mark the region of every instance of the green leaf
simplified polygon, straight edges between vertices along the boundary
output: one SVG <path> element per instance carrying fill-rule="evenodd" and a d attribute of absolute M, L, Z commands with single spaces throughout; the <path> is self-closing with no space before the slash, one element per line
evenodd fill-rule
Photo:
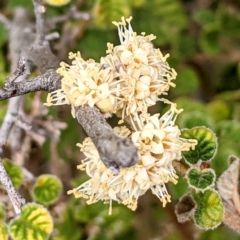
<path fill-rule="evenodd" d="M 177 0 L 153 0 L 149 1 L 146 1 L 146 3 L 137 9 L 133 9 L 133 19 L 132 23 L 134 31 L 140 33 L 144 31 L 148 34 L 153 34 L 158 38 L 154 42 L 155 45 L 160 45 L 178 42 L 182 30 L 186 28 L 187 23 L 187 19 L 184 11 L 179 1 Z"/>
<path fill-rule="evenodd" d="M 198 23 L 203 26 L 205 26 L 205 25 L 214 23 L 216 20 L 215 14 L 211 11 L 208 9 L 202 9 L 197 11 L 196 11 L 193 16 L 193 19 Z"/>
<path fill-rule="evenodd" d="M 49 236 L 53 229 L 53 223 L 52 218 L 48 211 L 43 207 L 40 205 L 34 203 L 30 203 L 25 205 L 22 209 L 22 214 L 11 221 L 9 230 L 11 235 L 14 240 L 33 240 L 31 239 L 38 240 L 47 240 Z"/>
<path fill-rule="evenodd" d="M 134 7 L 139 7 L 143 5 L 144 3 L 145 5 L 146 0 L 129 0 L 129 4 Z"/>
<path fill-rule="evenodd" d="M 15 188 L 19 188 L 22 183 L 23 179 L 23 174 L 21 169 L 22 168 L 12 162 L 11 160 L 7 159 L 3 159 L 3 164 L 9 176 L 12 181 L 13 184 Z"/>
<path fill-rule="evenodd" d="M 219 195 L 216 191 L 212 190 L 208 190 L 204 192 L 193 193 L 194 200 L 197 202 L 198 206 L 194 214 L 194 219 L 196 224 L 201 228 L 206 230 L 215 228 L 220 224 L 224 214 L 224 208 Z"/>
<path fill-rule="evenodd" d="M 121 17 L 123 16 L 127 19 L 130 15 L 130 8 L 129 4 L 127 0 L 98 0 L 95 7 L 94 14 L 95 21 L 98 26 L 102 28 L 112 28 L 115 26 L 111 23 L 114 21 L 118 22 L 121 21 Z"/>
<path fill-rule="evenodd" d="M 0 39 L 0 46 L 2 49 L 2 45 L 3 46 L 5 42 L 7 42 L 8 37 L 7 36 L 7 31 L 4 27 L 2 23 L 0 25 L 1 38 Z"/>
<path fill-rule="evenodd" d="M 239 38 L 239 33 L 237 30 L 239 27 L 240 23 L 240 19 L 239 15 L 237 11 L 231 11 L 230 8 L 221 8 L 219 11 L 219 20 L 221 29 L 221 33 L 228 35 L 232 37 L 236 37 Z"/>
<path fill-rule="evenodd" d="M 8 240 L 9 238 L 8 229 L 6 224 L 4 223 L 0 223 L 0 239 L 3 240 Z"/>
<path fill-rule="evenodd" d="M 5 220 L 6 208 L 6 206 L 4 204 L 0 203 L 0 223 Z"/>
<path fill-rule="evenodd" d="M 229 155 L 233 155 L 240 156 L 240 147 L 239 149 L 240 143 L 239 133 L 240 131 L 240 123 L 237 121 L 225 120 L 227 121 L 222 121 L 217 123 L 216 128 L 216 133 L 218 137 L 219 146 L 218 149 L 216 157 L 216 161 L 212 161 L 212 167 L 217 170 L 215 171 L 218 175 L 225 171 L 228 166 L 226 159 L 228 159 Z"/>
<path fill-rule="evenodd" d="M 230 114 L 230 110 L 227 104 L 223 101 L 219 100 L 216 100 L 209 103 L 208 102 L 207 108 L 210 116 L 216 121 L 226 120 L 229 116 Z"/>
<path fill-rule="evenodd" d="M 205 169 L 201 170 L 197 168 L 190 168 L 186 175 L 188 182 L 189 186 L 197 190 L 205 190 L 213 186 L 216 178 L 214 170 L 210 169 Z"/>
<path fill-rule="evenodd" d="M 77 44 L 74 49 L 77 52 L 80 48 L 81 50 L 81 54 L 85 60 L 91 58 L 97 60 L 95 61 L 99 61 L 101 57 L 105 55 L 107 47 L 107 42 L 114 42 L 117 37 L 117 32 L 115 36 L 111 33 L 114 31 L 105 30 L 101 29 L 89 29 L 84 32 L 84 38 L 78 43 Z M 95 36 L 100 36 L 102 37 L 97 37 Z M 119 39 L 118 42 L 119 44 Z"/>
<path fill-rule="evenodd" d="M 194 127 L 196 128 L 182 130 L 181 137 L 185 138 L 186 139 L 195 139 L 199 142 L 198 143 L 194 150 L 184 151 L 182 152 L 184 158 L 188 164 L 195 164 L 200 160 L 205 161 L 209 161 L 215 156 L 217 148 L 217 139 L 215 135 L 211 130 L 206 128 L 207 127 Z"/>
<path fill-rule="evenodd" d="M 207 113 L 205 105 L 201 102 L 194 99 L 193 99 L 186 97 L 180 97 L 175 100 L 175 101 L 178 107 L 178 108 L 182 108 L 184 109 L 184 113 L 194 111 L 196 111 L 196 109 L 200 112 Z M 182 115 L 184 114 L 180 114 L 180 116 Z"/>
<path fill-rule="evenodd" d="M 179 35 L 178 41 L 174 42 L 173 48 L 171 52 L 175 54 L 173 56 L 171 55 L 170 61 L 173 59 L 171 58 L 177 55 L 179 59 L 178 58 L 178 63 L 180 60 L 184 61 L 183 57 L 184 58 L 188 58 L 192 56 L 195 53 L 196 49 L 196 42 L 193 37 L 188 33 L 190 32 L 182 31 L 180 37 Z M 178 85 L 178 79 L 179 75 L 178 74 L 177 81 L 177 87 Z M 178 70 L 177 72 L 179 72 Z M 171 64 L 170 65 L 171 67 Z"/>
<path fill-rule="evenodd" d="M 186 112 L 185 111 L 181 114 L 180 115 L 178 121 L 180 127 L 183 128 L 192 128 L 196 126 L 203 126 L 208 127 L 213 129 L 215 126 L 213 119 L 212 120 L 211 116 L 207 115 L 204 113 L 198 111 Z"/>
<path fill-rule="evenodd" d="M 176 88 L 173 88 L 172 91 L 174 94 L 183 95 L 189 94 L 192 93 L 197 90 L 199 86 L 199 82 L 198 77 L 195 71 L 190 68 L 185 68 L 185 69 L 178 71 L 178 75 L 176 81 Z"/>
<path fill-rule="evenodd" d="M 200 45 L 203 51 L 208 54 L 211 55 L 212 55 L 216 54 L 220 52 L 219 37 L 219 30 L 217 26 L 213 25 L 207 28 L 204 28 L 200 36 Z"/>
<path fill-rule="evenodd" d="M 58 200 L 59 197 L 62 191 L 62 186 L 61 181 L 57 177 L 53 175 L 46 174 L 38 177 L 32 191 L 33 196 L 36 201 L 46 205 L 49 204 L 53 203 Z"/>

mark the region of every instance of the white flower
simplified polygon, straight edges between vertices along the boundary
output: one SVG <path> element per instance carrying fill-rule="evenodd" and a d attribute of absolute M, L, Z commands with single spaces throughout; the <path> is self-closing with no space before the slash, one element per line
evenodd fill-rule
<path fill-rule="evenodd" d="M 163 56 L 160 50 L 155 48 L 151 42 L 156 37 L 153 35 L 145 36 L 145 34 L 137 35 L 133 30 L 130 23 L 131 17 L 127 19 L 122 18 L 122 22 L 112 22 L 118 27 L 118 31 L 121 44 L 115 47 L 111 44 L 108 44 L 107 56 L 101 58 L 101 63 L 110 66 L 114 66 L 119 75 L 117 79 L 121 90 L 118 94 L 117 103 L 117 109 L 122 115 L 122 119 L 128 116 L 132 117 L 137 112 L 147 112 L 147 108 L 155 104 L 159 100 L 158 96 L 167 94 L 167 92 L 171 86 L 173 87 L 176 85 L 171 81 L 176 78 L 176 74 L 175 70 L 170 68 L 165 59 L 170 55 Z"/>
<path fill-rule="evenodd" d="M 134 211 L 137 207 L 137 202 L 139 197 L 144 194 L 150 189 L 160 200 L 164 206 L 172 200 L 167 191 L 165 184 L 170 181 L 176 184 L 178 178 L 172 165 L 172 160 L 181 160 L 181 150 L 188 150 L 196 145 L 196 142 L 189 141 L 180 138 L 180 130 L 174 123 L 176 116 L 179 112 L 173 103 L 170 110 L 160 118 L 158 113 L 152 116 L 145 114 L 139 118 L 139 130 L 131 133 L 131 131 L 125 127 L 118 127 L 114 128 L 115 133 L 122 137 L 131 137 L 139 152 L 140 156 L 140 161 L 135 165 L 129 168 L 121 168 L 118 175 L 114 174 L 111 170 L 107 169 L 102 162 L 96 149 L 89 137 L 82 144 L 78 144 L 86 157 L 78 168 L 85 171 L 91 178 L 80 186 L 68 192 L 69 194 L 72 193 L 77 197 L 81 197 L 88 198 L 87 204 L 95 203 L 100 200 L 110 203 L 109 213 L 111 214 L 113 200 L 126 205 Z"/>
<path fill-rule="evenodd" d="M 176 73 L 174 69 L 170 68 L 166 60 L 169 55 L 163 56 L 160 50 L 155 48 L 151 42 L 156 37 L 153 35 L 145 36 L 144 34 L 138 35 L 133 31 L 130 23 L 131 18 L 126 19 L 122 18 L 122 22 L 114 22 L 118 29 L 120 45 L 114 46 L 108 42 L 107 56 L 101 58 L 100 64 L 91 59 L 87 61 L 83 60 L 79 52 L 76 54 L 70 53 L 68 58 L 74 59 L 71 66 L 63 62 L 57 72 L 62 76 L 62 88 L 48 95 L 47 101 L 46 105 L 51 106 L 51 105 L 72 104 L 74 115 L 74 107 L 78 107 L 87 104 L 98 107 L 104 113 L 117 113 L 123 120 L 127 117 L 133 118 L 136 112 L 147 112 L 147 108 L 155 104 L 159 99 L 158 95 L 166 95 L 170 87 L 176 85 L 172 82 L 176 77 Z"/>
<path fill-rule="evenodd" d="M 62 81 L 62 88 L 48 95 L 47 102 L 48 106 L 52 105 L 71 104 L 73 108 L 76 107 L 82 106 L 86 104 L 92 106 L 96 105 L 102 112 L 113 112 L 116 100 L 113 94 L 120 91 L 118 86 L 114 85 L 110 85 L 112 82 L 116 74 L 111 72 L 110 69 L 106 69 L 102 68 L 100 64 L 91 59 L 85 62 L 81 57 L 79 52 L 76 54 L 70 53 L 68 58 L 73 59 L 72 66 L 62 62 L 60 68 L 56 71 L 63 76 Z"/>

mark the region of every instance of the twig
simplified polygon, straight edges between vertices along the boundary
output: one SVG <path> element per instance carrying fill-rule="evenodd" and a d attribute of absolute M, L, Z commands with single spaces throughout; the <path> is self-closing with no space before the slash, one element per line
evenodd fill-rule
<path fill-rule="evenodd" d="M 77 11 L 77 8 L 75 6 L 71 8 L 70 9 L 65 15 L 55 17 L 48 19 L 47 18 L 46 25 L 52 27 L 50 28 L 55 28 L 56 24 L 66 22 L 70 20 L 78 20 L 82 19 L 82 20 L 86 21 L 90 20 L 90 14 L 87 12 L 81 11 Z"/>
<path fill-rule="evenodd" d="M 22 82 L 14 83 L 10 86 L 8 88 L 2 87 L 4 88 L 0 88 L 0 100 L 3 100 L 11 98 L 17 96 L 24 95 L 31 92 L 44 91 L 51 92 L 56 90 L 60 88 L 61 86 L 61 75 L 57 74 L 55 70 L 50 70 L 39 76 L 38 77 Z"/>
<path fill-rule="evenodd" d="M 17 68 L 14 72 L 14 73 L 9 76 L 6 80 L 4 84 L 4 88 L 7 88 L 13 84 L 16 79 L 25 73 L 28 73 L 26 69 L 26 62 L 24 58 L 25 57 L 21 57 L 18 62 L 18 64 Z"/>
<path fill-rule="evenodd" d="M 3 157 L 3 153 L 5 146 L 6 143 L 13 125 L 15 122 L 18 116 L 18 110 L 20 102 L 20 100 L 18 96 L 17 98 L 13 98 L 12 101 L 9 102 L 8 110 L 5 117 L 0 130 L 0 157 Z"/>
<path fill-rule="evenodd" d="M 54 33 L 50 33 L 46 35 L 45 39 L 48 41 L 50 41 L 55 40 L 60 38 L 60 36 L 58 32 L 52 32 Z"/>
<path fill-rule="evenodd" d="M 100 157 L 104 164 L 116 174 L 119 172 L 119 167 L 128 167 L 132 166 L 137 163 L 139 159 L 137 149 L 134 145 L 130 139 L 125 139 L 121 138 L 114 134 L 112 129 L 110 125 L 106 121 L 97 108 L 91 107 L 87 105 L 76 109 L 76 116 L 78 121 L 82 126 L 95 145 L 99 153 Z"/>
<path fill-rule="evenodd" d="M 42 5 L 41 0 L 33 0 L 34 10 L 36 18 L 36 32 L 37 30 L 36 39 L 36 44 L 41 45 L 47 44 L 48 43 L 45 39 L 45 19 L 44 17 L 45 7 Z"/>
<path fill-rule="evenodd" d="M 0 23 L 2 23 L 4 25 L 5 29 L 9 30 L 11 27 L 11 21 L 8 20 L 4 15 L 0 13 Z"/>

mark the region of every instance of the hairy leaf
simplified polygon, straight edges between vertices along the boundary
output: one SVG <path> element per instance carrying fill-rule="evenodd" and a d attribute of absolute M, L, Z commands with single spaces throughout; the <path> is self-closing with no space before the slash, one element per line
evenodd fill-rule
<path fill-rule="evenodd" d="M 205 169 L 201 170 L 197 168 L 191 168 L 187 173 L 186 177 L 190 186 L 191 187 L 197 190 L 205 190 L 213 186 L 215 181 L 215 174 L 214 170 L 210 169 Z"/>
<path fill-rule="evenodd" d="M 221 223 L 224 213 L 224 208 L 219 195 L 216 191 L 212 190 L 207 190 L 204 192 L 200 192 L 196 193 L 195 191 L 194 195 L 193 193 L 194 199 L 197 203 L 198 206 L 194 214 L 194 219 L 196 224 L 201 228 L 206 230 L 215 228 Z"/>
<path fill-rule="evenodd" d="M 40 205 L 33 203 L 29 203 L 23 207 L 21 215 L 17 217 L 11 222 L 9 230 L 11 235 L 14 240 L 33 240 L 31 239 L 38 240 L 47 240 L 49 236 L 52 231 L 53 227 L 52 217 L 46 209 Z"/>
<path fill-rule="evenodd" d="M 3 240 L 8 240 L 9 238 L 8 229 L 6 224 L 4 223 L 0 223 L 0 239 Z"/>
<path fill-rule="evenodd" d="M 194 127 L 196 128 L 188 129 L 184 129 L 181 134 L 182 137 L 186 139 L 195 139 L 199 142 L 198 143 L 194 150 L 191 150 L 187 152 L 183 152 L 184 159 L 185 159 L 187 163 L 192 164 L 196 164 L 199 160 L 204 161 L 209 161 L 215 156 L 217 148 L 217 139 L 215 135 L 211 130 L 206 128 L 207 127 Z"/>
<path fill-rule="evenodd" d="M 57 177 L 53 175 L 46 174 L 38 177 L 34 186 L 32 193 L 35 200 L 43 204 L 48 204 L 53 203 L 58 199 L 60 194 L 62 190 L 62 186 L 61 182 Z"/>
<path fill-rule="evenodd" d="M 4 159 L 3 162 L 3 164 L 9 176 L 12 181 L 13 184 L 15 188 L 19 188 L 22 183 L 23 179 L 23 174 L 21 169 L 18 165 L 14 164 L 11 160 L 7 159 Z"/>

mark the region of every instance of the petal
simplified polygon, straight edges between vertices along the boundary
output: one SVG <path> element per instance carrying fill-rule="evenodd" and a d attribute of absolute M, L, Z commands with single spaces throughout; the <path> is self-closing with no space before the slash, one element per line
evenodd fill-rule
<path fill-rule="evenodd" d="M 152 164 L 155 163 L 156 159 L 150 155 L 143 155 L 141 158 L 141 159 L 143 166 L 147 166 Z"/>
<path fill-rule="evenodd" d="M 160 154 L 164 152 L 163 144 L 162 143 L 158 143 L 157 145 L 157 143 L 152 141 L 151 144 L 151 152 L 155 154 Z"/>

